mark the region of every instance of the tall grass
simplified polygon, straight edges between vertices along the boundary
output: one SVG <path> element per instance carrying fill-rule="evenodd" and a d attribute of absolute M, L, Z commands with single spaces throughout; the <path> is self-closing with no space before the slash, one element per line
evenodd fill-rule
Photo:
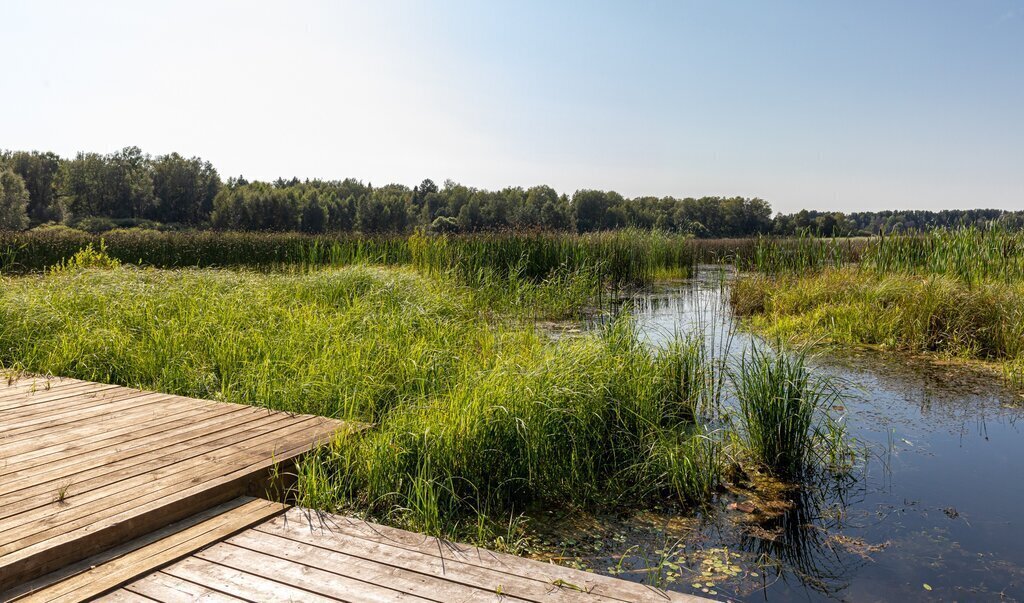
<path fill-rule="evenodd" d="M 309 235 L 294 233 L 253 233 L 200 231 L 162 232 L 143 230 L 114 230 L 100 236 L 57 226 L 20 233 L 0 233 L 0 268 L 8 273 L 39 271 L 65 260 L 89 245 L 105 244 L 108 255 L 124 263 L 165 268 L 188 267 L 221 267 L 340 266 L 356 264 L 411 265 L 430 272 L 454 272 L 472 283 L 483 274 L 515 275 L 536 281 L 547 279 L 557 271 L 592 270 L 610 284 L 647 284 L 661 274 L 689 275 L 697 255 L 686 236 L 634 230 L 576 235 L 549 233 L 494 233 L 474 235 L 405 236 Z"/>
<path fill-rule="evenodd" d="M 779 353 L 754 345 L 743 357 L 734 380 L 739 408 L 741 435 L 745 443 L 745 449 L 753 458 L 756 463 L 778 476 L 790 479 L 799 478 L 812 469 L 836 458 L 835 448 L 842 445 L 842 440 L 834 437 L 838 432 L 829 426 L 828 408 L 838 395 L 826 380 L 814 377 L 806 362 L 805 353 L 783 351 Z M 825 455 L 817 456 L 821 449 L 830 449 Z"/>
<path fill-rule="evenodd" d="M 394 520 L 404 518 L 420 529 L 436 530 L 446 518 L 506 515 L 509 511 L 522 512 L 535 505 L 630 506 L 639 501 L 701 502 L 719 487 L 722 461 L 718 436 L 699 427 L 689 410 L 693 402 L 684 396 L 672 369 L 680 361 L 668 353 L 654 352 L 636 341 L 631 328 L 618 327 L 596 338 L 584 338 L 520 349 L 496 362 L 486 373 L 465 377 L 458 387 L 425 403 L 398 409 L 373 433 L 340 439 L 307 469 L 313 473 L 326 466 L 333 471 L 316 479 L 335 495 L 334 504 L 361 507 Z"/>
<path fill-rule="evenodd" d="M 997 225 L 981 228 L 974 226 L 951 229 L 941 229 L 922 234 L 916 233 L 883 236 L 872 241 L 863 254 L 862 262 L 864 267 L 880 274 L 898 273 L 913 274 L 937 274 L 951 276 L 972 285 L 986 281 L 1019 282 L 1024 280 L 1024 231 L 1009 230 Z"/>
<path fill-rule="evenodd" d="M 1012 282 L 1024 280 L 1024 231 L 1006 229 L 997 224 L 985 227 L 968 226 L 951 229 L 936 229 L 924 233 L 912 232 L 882 235 L 878 237 L 850 239 L 831 239 L 814 237 L 806 234 L 790 238 L 760 237 L 751 252 L 737 256 L 737 266 L 742 270 L 768 274 L 802 274 L 854 264 L 878 274 L 948 275 L 969 284 L 975 284 L 989 280 Z"/>
<path fill-rule="evenodd" d="M 877 345 L 914 352 L 935 352 L 948 356 L 999 362 L 1010 381 L 1024 384 L 1024 233 L 994 225 L 982 228 L 970 226 L 919 233 L 889 234 L 867 240 L 843 254 L 835 244 L 805 240 L 760 242 L 753 261 L 744 267 L 760 274 L 741 279 L 732 290 L 731 302 L 738 314 L 754 317 L 752 324 L 776 336 L 811 338 L 825 336 L 835 342 Z"/>
<path fill-rule="evenodd" d="M 456 273 L 467 283 L 477 283 L 491 275 L 506 276 L 511 274 L 533 280 L 548 278 L 555 273 L 590 271 L 613 285 L 642 285 L 651 283 L 658 274 L 672 274 L 685 277 L 691 274 L 696 260 L 685 236 L 664 234 L 656 231 L 626 230 L 573 236 L 552 233 L 471 235 L 458 237 L 413 235 L 409 241 L 414 265 L 429 272 Z"/>
<path fill-rule="evenodd" d="M 864 249 L 869 243 L 867 239 L 836 238 L 825 238 L 814 236 L 805 232 L 795 237 L 783 238 L 762 236 L 757 239 L 752 250 L 736 257 L 736 265 L 740 270 L 771 274 L 790 273 L 802 273 L 829 268 L 837 268 L 847 263 L 857 261 Z"/>
<path fill-rule="evenodd" d="M 937 275 L 879 274 L 852 266 L 841 269 L 808 274 L 770 277 L 752 276 L 738 280 L 731 289 L 731 301 L 736 312 L 746 317 L 754 328 L 772 337 L 814 339 L 823 338 L 839 344 L 864 344 L 913 353 L 936 353 L 950 357 L 987 360 L 1001 363 L 1011 381 L 1024 381 L 1024 282 L 985 281 L 972 286 L 953 276 Z"/>
<path fill-rule="evenodd" d="M 98 269 L 70 263 L 65 269 L 42 275 L 4 277 L 0 291 L 0 364 L 34 371 L 370 423 L 370 431 L 343 437 L 300 466 L 299 500 L 323 508 L 365 510 L 397 524 L 451 536 L 538 505 L 643 505 L 666 500 L 688 505 L 702 502 L 721 485 L 722 435 L 704 422 L 700 408 L 708 398 L 701 347 L 683 340 L 665 351 L 644 346 L 627 318 L 599 332 L 554 341 L 533 329 L 489 320 L 474 289 L 446 277 L 427 277 L 410 268 L 359 266 L 292 274 L 198 269 L 161 270 L 124 267 Z"/>
<path fill-rule="evenodd" d="M 365 263 L 386 264 L 409 264 L 410 256 L 405 237 L 312 236 L 295 233 L 252 233 L 203 231 L 161 232 L 149 230 L 116 230 L 97 235 L 62 227 L 52 227 L 23 232 L 0 232 L 0 257 L 5 258 L 0 270 L 9 273 L 37 272 L 64 261 L 91 244 L 97 248 L 103 243 L 108 254 L 123 263 L 166 268 L 189 267 L 231 267 L 336 266 Z"/>

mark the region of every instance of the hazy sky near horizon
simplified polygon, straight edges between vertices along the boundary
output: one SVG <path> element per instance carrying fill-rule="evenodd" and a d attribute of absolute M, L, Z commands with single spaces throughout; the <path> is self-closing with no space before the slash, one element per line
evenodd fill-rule
<path fill-rule="evenodd" d="M 570 194 L 578 188 L 614 189 L 627 196 L 743 195 L 765 198 L 779 212 L 808 208 L 837 211 L 987 207 L 1024 210 L 1024 0 L 905 1 L 575 1 L 454 1 L 280 2 L 207 0 L 166 2 L 0 0 L 0 54 L 5 58 L 0 86 L 0 148 L 51 150 L 66 156 L 82 150 L 107 153 L 132 144 L 154 155 L 175 151 L 209 159 L 224 177 L 241 174 L 250 179 L 355 177 L 375 184 L 454 180 L 482 188 L 547 184 Z"/>

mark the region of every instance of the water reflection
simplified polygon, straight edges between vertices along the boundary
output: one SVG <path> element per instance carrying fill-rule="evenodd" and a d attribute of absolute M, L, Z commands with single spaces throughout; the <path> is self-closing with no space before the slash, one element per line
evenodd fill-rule
<path fill-rule="evenodd" d="M 957 365 L 870 351 L 835 349 L 815 358 L 815 367 L 841 384 L 848 432 L 870 452 L 858 474 L 843 480 L 823 479 L 783 496 L 790 504 L 769 514 L 728 507 L 751 496 L 740 487 L 717 502 L 716 507 L 689 521 L 667 511 L 623 518 L 594 518 L 590 527 L 606 544 L 580 562 L 593 569 L 686 591 L 744 600 L 1024 600 L 1024 528 L 1018 518 L 1024 492 L 1024 442 L 1018 424 L 1024 403 L 1021 393 L 1004 387 L 995 375 Z M 663 345 L 680 333 L 702 333 L 717 358 L 729 361 L 740 357 L 755 340 L 738 328 L 728 308 L 729 272 L 703 269 L 692 281 L 671 283 L 622 301 L 620 309 L 633 315 L 640 333 L 653 346 Z"/>

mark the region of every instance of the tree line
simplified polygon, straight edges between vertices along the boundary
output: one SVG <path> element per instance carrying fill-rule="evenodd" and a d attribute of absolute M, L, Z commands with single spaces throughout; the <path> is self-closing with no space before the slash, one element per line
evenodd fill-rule
<path fill-rule="evenodd" d="M 63 158 L 51 152 L 0 151 L 0 229 L 17 230 L 55 222 L 91 231 L 128 227 L 262 231 L 404 233 L 418 228 L 438 232 L 474 232 L 508 230 L 537 230 L 588 232 L 629 227 L 687 233 L 700 237 L 742 237 L 764 234 L 790 235 L 802 232 L 839 236 L 984 223 L 998 220 L 1024 227 L 1024 212 L 973 210 L 839 213 L 808 211 L 773 216 L 770 205 L 762 199 L 737 197 L 625 197 L 613 191 L 581 189 L 569 196 L 548 186 L 510 187 L 494 191 L 469 187 L 449 180 L 439 186 L 430 178 L 411 188 L 397 183 L 378 187 L 355 179 L 248 181 L 243 177 L 223 179 L 209 162 L 197 157 L 187 158 L 175 153 L 153 157 L 134 146 L 109 154 L 79 152 L 74 158 Z"/>

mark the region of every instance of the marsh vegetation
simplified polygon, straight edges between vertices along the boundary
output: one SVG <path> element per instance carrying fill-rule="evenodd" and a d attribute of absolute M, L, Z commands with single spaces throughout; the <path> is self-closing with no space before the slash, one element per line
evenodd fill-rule
<path fill-rule="evenodd" d="M 803 528 L 834 512 L 868 462 L 868 453 L 844 422 L 849 389 L 828 375 L 803 344 L 825 340 L 1002 361 L 1010 368 L 1021 353 L 1019 237 L 1016 233 L 974 230 L 856 240 L 809 237 L 714 242 L 655 232 L 334 237 L 282 234 L 113 232 L 101 238 L 60 228 L 6 236 L 0 303 L 0 364 L 9 369 L 48 373 L 361 422 L 369 428 L 338 438 L 299 465 L 295 500 L 316 508 L 362 514 L 402 527 L 577 564 L 577 538 L 544 535 L 549 517 L 738 517 L 751 550 L 710 547 L 719 553 L 703 557 L 680 540 L 649 550 L 609 529 L 594 549 L 620 557 L 595 569 L 683 588 L 686 572 L 712 572 L 696 591 L 742 576 L 748 588 L 777 562 L 776 579 L 796 566 L 806 582 L 832 583 L 816 573 L 821 550 L 858 543 L 830 532 L 809 541 Z M 742 275 L 718 280 L 715 296 L 723 305 L 667 332 L 655 333 L 631 303 L 658 282 L 688 282 L 707 260 L 739 265 Z M 735 347 L 739 323 L 717 324 L 713 314 L 738 315 L 760 338 L 745 334 Z M 549 331 L 550 323 L 575 325 L 566 334 Z M 985 258 L 984 266 L 970 270 L 971 258 Z"/>
<path fill-rule="evenodd" d="M 1020 382 L 1024 374 L 1024 235 L 1019 231 L 973 227 L 911 235 L 892 235 L 858 242 L 810 239 L 759 241 L 750 266 L 755 275 L 740 280 L 732 290 L 732 304 L 739 314 L 751 317 L 751 326 L 771 336 L 808 341 L 826 340 L 844 344 L 871 345 L 907 352 L 936 354 L 951 359 L 987 361 L 1000 368 L 1010 380 Z"/>
<path fill-rule="evenodd" d="M 301 467 L 298 500 L 319 508 L 359 510 L 418 530 L 488 542 L 519 515 L 536 506 L 625 507 L 667 502 L 698 507 L 720 490 L 728 475 L 754 466 L 788 477 L 793 459 L 809 459 L 804 451 L 761 450 L 764 421 L 749 413 L 732 415 L 722 407 L 723 387 L 749 382 L 754 365 L 770 368 L 787 355 L 752 357 L 739 373 L 708 354 L 700 338 L 683 333 L 660 350 L 644 344 L 628 315 L 619 316 L 597 331 L 555 341 L 533 326 L 531 319 L 577 317 L 599 310 L 599 298 L 615 288 L 642 286 L 664 275 L 688 277 L 695 261 L 684 240 L 667 235 L 626 233 L 564 237 L 550 235 L 452 238 L 416 236 L 368 243 L 356 250 L 304 240 L 306 258 L 286 270 L 142 269 L 110 256 L 115 243 L 86 247 L 44 273 L 5 278 L 0 300 L 0 359 L 8 367 L 370 423 L 369 431 L 337 441 Z M 838 445 L 805 420 L 821 410 L 810 378 L 793 383 L 781 375 L 762 383 L 761 397 L 783 395 L 800 410 L 783 405 L 777 413 L 803 412 L 779 447 Z"/>

